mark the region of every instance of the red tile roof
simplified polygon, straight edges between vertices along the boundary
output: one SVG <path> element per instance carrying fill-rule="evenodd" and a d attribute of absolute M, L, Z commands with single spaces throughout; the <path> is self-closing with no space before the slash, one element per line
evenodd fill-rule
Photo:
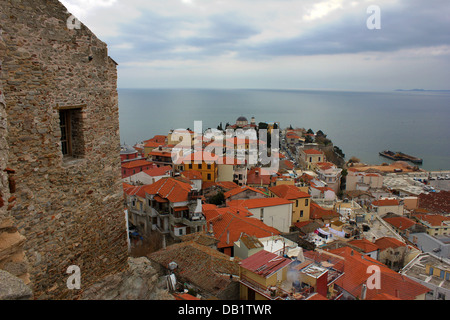
<path fill-rule="evenodd" d="M 282 198 L 289 200 L 293 200 L 301 198 L 310 198 L 311 196 L 307 193 L 302 191 L 297 187 L 293 185 L 277 185 L 279 186 L 274 186 L 269 188 L 270 191 L 279 197 Z"/>
<path fill-rule="evenodd" d="M 258 198 L 258 199 L 236 200 L 232 200 L 229 202 L 229 206 L 240 206 L 245 207 L 250 209 L 257 208 L 276 206 L 289 204 L 293 204 L 290 201 L 282 198 Z"/>
<path fill-rule="evenodd" d="M 450 191 L 441 190 L 440 192 L 425 194 L 423 193 L 419 195 L 419 208 L 427 209 L 435 213 L 450 213 Z"/>
<path fill-rule="evenodd" d="M 145 166 L 149 166 L 153 165 L 153 163 L 145 160 L 136 160 L 132 161 L 129 161 L 122 164 L 122 168 L 127 168 L 127 169 L 140 167 Z"/>
<path fill-rule="evenodd" d="M 181 175 L 190 180 L 202 180 L 202 173 L 196 170 L 186 170 L 181 173 Z"/>
<path fill-rule="evenodd" d="M 266 278 L 278 271 L 287 266 L 293 262 L 293 260 L 287 258 L 281 257 L 273 253 L 263 250 L 262 250 L 239 262 L 240 266 L 250 271 Z"/>
<path fill-rule="evenodd" d="M 348 242 L 349 244 L 357 247 L 361 249 L 365 253 L 369 253 L 375 251 L 376 251 L 379 249 L 377 245 L 366 239 L 361 239 L 359 240 L 353 240 Z"/>
<path fill-rule="evenodd" d="M 149 141 L 145 143 L 144 147 L 157 148 L 158 148 L 158 147 L 163 145 L 163 143 L 161 143 L 153 141 Z"/>
<path fill-rule="evenodd" d="M 168 174 L 172 171 L 172 167 L 170 166 L 165 166 L 161 167 L 156 167 L 146 170 L 142 171 L 146 174 L 153 177 L 158 176 L 162 176 Z"/>
<path fill-rule="evenodd" d="M 385 206 L 396 206 L 400 205 L 399 201 L 396 199 L 382 199 L 380 200 L 376 200 L 372 202 L 372 206 L 378 206 L 376 207 Z"/>
<path fill-rule="evenodd" d="M 323 152 L 315 149 L 307 149 L 302 151 L 306 154 L 318 154 L 323 155 Z"/>
<path fill-rule="evenodd" d="M 188 195 L 192 187 L 189 183 L 183 182 L 174 178 L 168 177 L 170 178 L 163 178 L 145 188 L 145 192 L 150 195 L 157 195 L 164 199 L 166 199 L 173 203 L 174 202 L 182 202 L 188 200 Z"/>
<path fill-rule="evenodd" d="M 384 220 L 398 229 L 403 230 L 405 230 L 410 228 L 416 224 L 414 221 L 408 218 L 404 217 L 387 217 L 382 219 Z"/>
<path fill-rule="evenodd" d="M 191 295 L 187 293 L 175 293 L 171 294 L 175 297 L 175 300 L 202 300 L 198 298 Z"/>
<path fill-rule="evenodd" d="M 388 248 L 406 247 L 406 244 L 400 241 L 395 238 L 389 237 L 383 237 L 375 240 L 375 244 L 379 247 L 380 250 L 384 250 Z"/>
<path fill-rule="evenodd" d="M 243 207 L 232 207 L 218 208 L 214 206 L 207 206 L 206 203 L 203 207 L 203 212 L 207 221 L 207 229 L 209 230 L 211 223 L 214 231 L 214 236 L 219 242 L 217 248 L 232 247 L 239 238 L 243 233 L 260 238 L 281 234 L 278 230 L 272 227 L 268 226 L 258 219 L 250 217 L 253 215 Z"/>
<path fill-rule="evenodd" d="M 413 214 L 413 218 L 414 217 L 417 219 L 427 223 L 434 227 L 439 226 L 440 226 L 444 223 L 442 222 L 449 222 L 450 224 L 450 217 L 436 214 Z"/>
<path fill-rule="evenodd" d="M 136 195 L 137 196 L 141 198 L 145 198 L 145 190 L 149 185 L 143 185 L 141 186 L 135 186 L 124 188 L 124 193 L 130 196 Z"/>
<path fill-rule="evenodd" d="M 325 209 L 320 206 L 314 202 L 311 202 L 310 209 L 310 219 L 330 219 L 336 217 L 340 217 L 339 213 L 333 210 L 331 210 Z"/>
<path fill-rule="evenodd" d="M 261 170 L 261 168 L 253 168 L 248 171 L 247 178 L 247 184 L 258 185 L 270 185 L 271 180 L 271 176 L 266 174 L 260 174 L 265 172 L 263 171 L 265 170 Z"/>
<path fill-rule="evenodd" d="M 374 265 L 380 267 L 380 273 L 381 283 L 379 289 L 371 289 L 367 288 L 366 297 L 367 300 L 376 299 L 383 299 L 383 294 L 399 298 L 402 300 L 414 300 L 418 296 L 430 291 L 430 289 L 405 276 L 398 273 L 390 269 L 386 266 L 368 256 L 358 253 L 349 247 L 343 247 L 329 251 L 331 253 L 339 256 L 345 258 L 333 267 L 340 271 L 344 271 L 344 274 L 336 280 L 335 284 L 351 294 L 355 297 L 361 297 L 361 293 L 363 285 L 368 283 L 368 278 L 374 273 L 368 273 L 368 268 Z M 311 255 L 309 252 L 305 251 L 306 258 Z M 327 259 L 325 256 L 323 260 Z"/>

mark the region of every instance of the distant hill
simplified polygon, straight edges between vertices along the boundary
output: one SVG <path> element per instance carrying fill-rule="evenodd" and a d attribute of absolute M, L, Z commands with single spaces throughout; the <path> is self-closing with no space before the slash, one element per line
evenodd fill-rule
<path fill-rule="evenodd" d="M 394 91 L 405 91 L 422 92 L 450 92 L 450 90 L 435 90 L 419 89 L 397 89 Z"/>

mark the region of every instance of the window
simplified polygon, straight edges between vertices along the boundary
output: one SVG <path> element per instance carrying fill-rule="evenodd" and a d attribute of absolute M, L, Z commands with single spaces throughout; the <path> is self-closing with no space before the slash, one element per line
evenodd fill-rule
<path fill-rule="evenodd" d="M 192 169 L 193 167 L 191 162 L 189 165 L 189 169 Z"/>
<path fill-rule="evenodd" d="M 264 221 L 264 210 L 262 207 L 260 210 L 260 220 L 263 221 Z"/>
<path fill-rule="evenodd" d="M 433 267 L 430 267 L 429 270 L 429 275 L 433 275 L 434 270 Z"/>
<path fill-rule="evenodd" d="M 64 157 L 70 157 L 79 158 L 84 156 L 84 146 L 83 127 L 82 106 L 72 107 L 59 107 L 58 105 L 57 109 L 59 110 L 59 122 L 61 134 L 61 150 Z"/>
<path fill-rule="evenodd" d="M 198 164 L 198 169 L 201 170 L 202 168 L 202 164 Z"/>
<path fill-rule="evenodd" d="M 211 180 L 211 175 L 209 172 L 207 175 L 207 180 Z"/>
<path fill-rule="evenodd" d="M 211 168 L 211 164 L 207 164 L 207 169 L 210 170 Z"/>
<path fill-rule="evenodd" d="M 303 210 L 301 210 L 300 213 L 300 217 L 303 217 Z"/>
<path fill-rule="evenodd" d="M 308 206 L 309 200 L 310 199 L 305 199 L 305 206 Z"/>
<path fill-rule="evenodd" d="M 296 200 L 296 207 L 298 207 L 298 200 Z"/>

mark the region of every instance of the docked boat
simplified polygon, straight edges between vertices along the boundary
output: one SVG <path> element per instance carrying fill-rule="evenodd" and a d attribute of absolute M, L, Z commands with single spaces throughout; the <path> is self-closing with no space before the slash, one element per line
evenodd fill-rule
<path fill-rule="evenodd" d="M 423 163 L 423 159 L 409 155 L 405 154 L 401 152 L 395 152 L 388 150 L 386 150 L 382 152 L 379 152 L 380 156 L 382 156 L 390 159 L 396 161 L 409 161 L 416 164 L 421 164 Z"/>

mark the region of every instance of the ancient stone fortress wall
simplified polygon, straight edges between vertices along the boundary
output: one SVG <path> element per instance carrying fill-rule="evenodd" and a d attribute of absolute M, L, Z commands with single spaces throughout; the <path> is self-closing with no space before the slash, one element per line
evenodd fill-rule
<path fill-rule="evenodd" d="M 67 25 L 70 14 L 58 0 L 0 0 L 0 64 L 0 170 L 0 224 L 4 223 L 9 234 L 20 233 L 20 245 L 15 249 L 24 251 L 34 297 L 38 299 L 76 299 L 85 288 L 107 276 L 127 268 L 127 249 L 120 166 L 120 147 L 116 64 L 108 55 L 107 46 L 82 24 L 73 28 Z M 81 290 L 70 290 L 66 284 L 70 276 L 67 271 L 70 266 L 80 267 Z M 63 150 L 62 117 L 70 126 L 70 152 Z"/>

